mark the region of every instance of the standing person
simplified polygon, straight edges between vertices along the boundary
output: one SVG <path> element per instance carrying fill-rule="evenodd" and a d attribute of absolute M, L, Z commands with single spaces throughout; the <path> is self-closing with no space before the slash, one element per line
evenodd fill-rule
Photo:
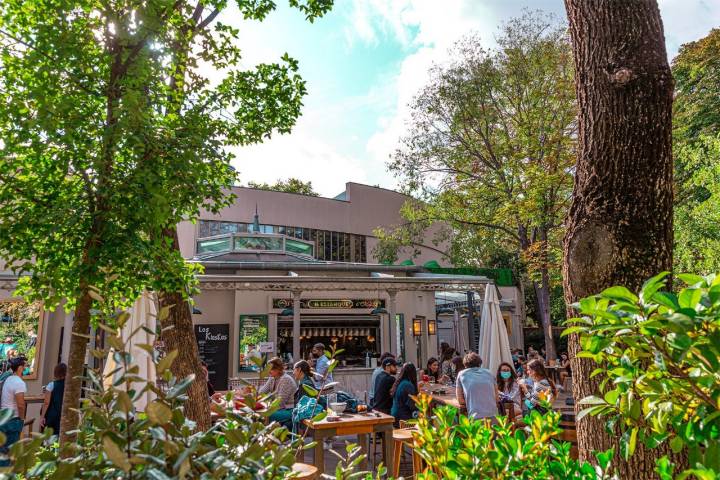
<path fill-rule="evenodd" d="M 522 411 L 522 395 L 520 383 L 519 383 L 513 366 L 504 362 L 499 365 L 496 379 L 498 391 L 499 391 L 499 403 L 501 407 L 504 402 L 512 402 L 514 405 L 514 411 L 516 415 L 521 415 Z"/>
<path fill-rule="evenodd" d="M 499 395 L 495 378 L 489 370 L 481 368 L 482 362 L 480 356 L 476 353 L 472 352 L 465 355 L 463 363 L 466 368 L 459 374 L 457 378 L 456 393 L 458 401 L 461 407 L 466 407 L 468 416 L 476 419 L 489 418 L 493 418 L 497 416 L 498 412 L 497 406 Z"/>
<path fill-rule="evenodd" d="M 67 364 L 61 363 L 54 367 L 54 380 L 47 385 L 44 395 L 44 401 L 40 413 L 42 418 L 40 423 L 41 431 L 51 427 L 54 435 L 59 435 L 60 427 L 60 415 L 62 407 L 65 380 L 67 372 Z"/>
<path fill-rule="evenodd" d="M 291 430 L 292 426 L 292 411 L 295 405 L 295 395 L 298 387 L 293 377 L 286 373 L 283 361 L 279 357 L 274 357 L 268 363 L 270 366 L 269 377 L 267 381 L 258 391 L 259 394 L 272 394 L 280 403 L 280 408 L 269 417 L 270 421 L 275 421 Z"/>
<path fill-rule="evenodd" d="M 315 361 L 315 370 L 316 374 L 315 379 L 315 386 L 319 389 L 322 387 L 323 377 L 328 370 L 330 364 L 330 360 L 325 354 L 325 347 L 323 343 L 318 343 L 313 346 L 311 353 Z M 332 373 L 328 373 L 325 384 L 333 381 Z"/>
<path fill-rule="evenodd" d="M 376 380 L 374 402 L 371 404 L 373 409 L 388 414 L 391 412 L 393 405 L 393 396 L 391 392 L 396 380 L 397 370 L 397 362 L 392 355 L 385 358 L 382 363 L 382 370 Z"/>
<path fill-rule="evenodd" d="M 8 361 L 10 371 L 10 375 L 5 378 L 0 389 L 0 409 L 8 409 L 12 410 L 12 417 L 6 422 L 0 426 L 0 431 L 4 434 L 6 439 L 5 444 L 0 447 L 0 454 L 7 455 L 9 451 L 9 447 L 18 441 L 23 427 L 26 414 L 26 405 L 24 396 L 27 390 L 25 382 L 22 379 L 22 373 L 26 365 L 26 359 L 23 357 L 16 357 Z M 5 460 L 0 460 L 0 466 L 6 466 L 10 465 L 9 459 Z"/>
<path fill-rule="evenodd" d="M 373 371 L 371 378 L 369 390 L 369 405 L 373 405 L 375 394 L 375 384 L 379 375 L 384 371 L 383 365 L 383 361 L 387 358 L 395 358 L 393 354 L 389 352 L 385 352 L 380 355 L 379 361 L 379 365 Z"/>
<path fill-rule="evenodd" d="M 391 415 L 395 418 L 396 426 L 400 420 L 408 420 L 415 417 L 417 410 L 417 406 L 411 397 L 418 394 L 417 370 L 413 363 L 407 361 L 403 366 L 394 383 L 390 391 L 393 398 L 391 410 Z"/>
<path fill-rule="evenodd" d="M 302 397 L 309 395 L 304 387 L 304 385 L 315 389 L 310 364 L 304 360 L 300 360 L 294 364 L 293 372 L 293 376 L 298 386 L 295 396 L 295 404 L 297 405 Z"/>
<path fill-rule="evenodd" d="M 538 359 L 528 362 L 527 367 L 528 374 L 532 381 L 532 387 L 527 389 L 524 403 L 528 411 L 535 410 L 542 414 L 546 413 L 546 409 L 541 404 L 541 400 L 546 400 L 552 403 L 552 399 L 557 396 L 557 390 L 554 382 L 547 375 L 543 362 Z"/>

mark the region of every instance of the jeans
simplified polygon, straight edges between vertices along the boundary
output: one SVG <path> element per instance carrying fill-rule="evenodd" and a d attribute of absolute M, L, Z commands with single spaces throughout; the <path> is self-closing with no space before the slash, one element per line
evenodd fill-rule
<path fill-rule="evenodd" d="M 4 457 L 8 456 L 10 446 L 18 441 L 20 437 L 24 423 L 20 418 L 14 417 L 2 425 L 0 425 L 0 430 L 5 436 L 6 440 L 4 445 L 0 449 L 0 454 Z M 10 458 L 0 458 L 0 467 L 10 465 Z"/>
<path fill-rule="evenodd" d="M 277 422 L 283 426 L 285 426 L 288 430 L 292 430 L 292 415 L 293 409 L 280 409 L 275 412 L 271 415 L 268 420 Z"/>

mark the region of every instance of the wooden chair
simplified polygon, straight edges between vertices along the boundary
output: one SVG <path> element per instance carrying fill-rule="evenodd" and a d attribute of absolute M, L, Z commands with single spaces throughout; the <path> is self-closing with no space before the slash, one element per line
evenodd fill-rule
<path fill-rule="evenodd" d="M 570 452 L 571 458 L 576 459 L 578 458 L 578 445 L 577 438 L 576 425 L 575 421 L 561 420 L 559 426 L 563 431 L 557 436 L 557 439 L 563 441 L 567 442 L 571 444 L 571 448 Z"/>
<path fill-rule="evenodd" d="M 413 462 L 413 476 L 422 471 L 422 459 L 414 450 L 414 441 L 412 433 L 413 433 L 414 427 L 410 426 L 404 421 L 399 422 L 400 429 L 393 429 L 394 455 L 392 468 L 393 478 L 399 477 L 401 459 L 404 447 L 407 446 L 411 449 Z"/>
<path fill-rule="evenodd" d="M 292 472 L 298 474 L 295 478 L 303 480 L 314 480 L 319 477 L 318 472 L 318 468 L 312 465 L 307 464 L 303 463 L 294 463 L 292 467 Z"/>
<path fill-rule="evenodd" d="M 33 419 L 25 420 L 24 425 L 24 427 L 27 427 L 27 432 L 22 434 L 21 437 L 23 438 L 32 436 L 32 429 L 34 424 L 35 418 L 31 418 Z"/>

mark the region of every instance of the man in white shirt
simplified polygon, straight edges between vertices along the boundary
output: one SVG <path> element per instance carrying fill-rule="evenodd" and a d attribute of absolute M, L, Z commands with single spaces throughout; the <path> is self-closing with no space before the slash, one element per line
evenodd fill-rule
<path fill-rule="evenodd" d="M 319 390 L 321 387 L 323 377 L 326 373 L 329 367 L 330 362 L 329 358 L 325 354 L 325 347 L 323 343 L 318 343 L 313 346 L 311 353 L 316 360 L 315 367 L 316 376 L 315 377 L 315 385 Z M 327 375 L 325 385 L 333 381 L 332 373 L 330 371 Z"/>
<path fill-rule="evenodd" d="M 10 420 L 0 426 L 0 431 L 6 436 L 6 442 L 0 449 L 0 466 L 8 466 L 10 463 L 6 456 L 10 446 L 19 440 L 22 430 L 26 413 L 26 405 L 24 397 L 27 390 L 25 382 L 22 379 L 22 373 L 26 366 L 26 359 L 23 357 L 17 357 L 7 361 L 12 374 L 5 379 L 0 392 L 0 409 L 10 409 L 14 413 Z"/>

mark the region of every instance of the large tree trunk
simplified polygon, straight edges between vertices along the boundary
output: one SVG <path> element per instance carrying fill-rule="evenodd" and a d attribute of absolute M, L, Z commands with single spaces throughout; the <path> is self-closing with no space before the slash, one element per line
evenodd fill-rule
<path fill-rule="evenodd" d="M 89 337 L 90 311 L 92 304 L 92 299 L 86 290 L 79 300 L 75 310 L 72 328 L 67 367 L 67 373 L 62 403 L 60 427 L 60 445 L 65 446 L 74 442 L 75 435 L 68 433 L 77 429 L 79 422 L 79 415 L 77 410 L 80 404 L 82 382 L 79 377 L 83 375 Z"/>
<path fill-rule="evenodd" d="M 543 330 L 545 346 L 545 354 L 546 360 L 556 359 L 557 358 L 550 313 L 550 297 L 549 274 L 546 268 L 541 271 L 541 282 L 534 281 L 533 285 L 535 293 L 537 299 L 538 313 Z"/>
<path fill-rule="evenodd" d="M 167 352 L 177 349 L 178 355 L 171 367 L 171 371 L 176 378 L 183 378 L 193 373 L 196 379 L 191 385 L 188 391 L 188 399 L 184 406 L 186 416 L 197 423 L 198 430 L 207 430 L 210 426 L 210 406 L 206 379 L 201 368 L 199 353 L 193 325 L 189 303 L 181 292 L 160 292 L 159 297 L 160 308 L 169 307 L 169 315 L 161 321 L 162 332 L 161 337 Z M 178 237 L 176 228 L 165 230 L 164 235 L 172 241 L 174 248 L 179 249 Z"/>
<path fill-rule="evenodd" d="M 644 279 L 672 267 L 672 189 L 671 122 L 673 82 L 667 60 L 661 17 L 655 0 L 608 0 L 602 1 L 566 0 L 576 71 L 576 90 L 579 106 L 579 149 L 574 191 L 565 236 L 563 276 L 567 305 L 615 284 L 638 290 Z M 617 459 L 618 437 L 605 432 L 603 419 L 586 417 L 576 426 L 581 459 L 592 460 L 592 452 L 615 447 Z M 620 478 L 637 480 L 654 477 L 655 460 L 670 451 L 667 446 L 651 451 L 638 444 L 638 449 L 629 462 L 616 462 Z M 598 391 L 598 377 L 588 378 L 595 365 L 576 357 L 580 347 L 576 336 L 571 336 L 570 344 L 575 402 Z"/>

